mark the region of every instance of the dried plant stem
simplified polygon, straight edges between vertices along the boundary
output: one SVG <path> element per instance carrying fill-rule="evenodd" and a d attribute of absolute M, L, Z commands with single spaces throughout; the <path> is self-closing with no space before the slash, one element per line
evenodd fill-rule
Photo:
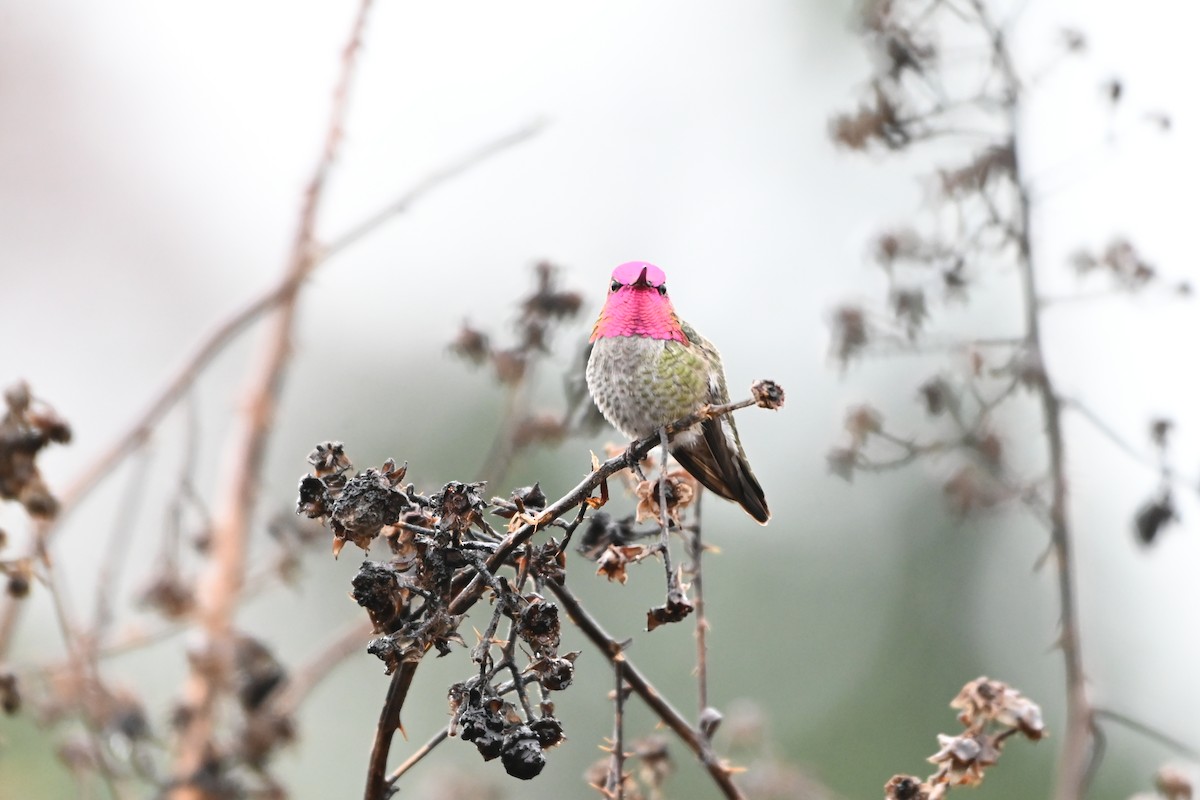
<path fill-rule="evenodd" d="M 661 533 L 659 545 L 662 555 L 666 577 L 668 605 L 676 595 L 680 594 L 679 580 L 672 563 L 670 552 L 670 521 L 668 513 L 667 496 L 668 469 L 670 454 L 668 446 L 669 442 L 666 428 L 661 428 L 658 433 L 662 453 L 660 473 L 659 494 Z"/>
<path fill-rule="evenodd" d="M 1200 761 L 1200 750 L 1155 728 L 1127 715 L 1109 709 L 1093 708 L 1093 716 L 1097 719 L 1107 719 L 1177 752 L 1181 756 L 1196 761 Z"/>
<path fill-rule="evenodd" d="M 625 659 L 623 653 L 617 653 L 611 658 L 615 679 L 614 704 L 614 728 L 612 740 L 612 752 L 609 772 L 605 788 L 606 796 L 620 800 L 624 800 L 624 706 L 625 692 L 624 669 Z"/>
<path fill-rule="evenodd" d="M 704 490 L 698 487 L 693 509 L 693 530 L 690 542 L 691 558 L 690 569 L 693 593 L 692 600 L 696 623 L 695 632 L 697 656 L 696 667 L 699 718 L 702 722 L 709 707 L 708 695 L 707 642 L 708 624 L 705 611 L 702 568 L 704 547 L 702 537 L 702 522 L 701 509 Z"/>
<path fill-rule="evenodd" d="M 720 760 L 712 750 L 707 738 L 690 724 L 626 657 L 622 670 L 625 683 L 652 709 L 662 722 L 674 732 L 694 754 L 708 772 L 713 781 L 726 798 L 743 798 L 744 796 L 732 780 L 732 769 Z M 550 583 L 549 587 L 569 614 L 572 621 L 611 662 L 622 654 L 622 646 L 606 632 L 566 586 Z"/>
<path fill-rule="evenodd" d="M 364 642 L 371 636 L 372 628 L 368 620 L 356 620 L 318 652 L 305 664 L 294 672 L 273 701 L 277 709 L 284 714 L 293 713 L 304 701 L 315 687 L 321 683 L 334 669 L 350 656 L 362 652 Z"/>
<path fill-rule="evenodd" d="M 1051 487 L 1049 514 L 1052 547 L 1056 557 L 1061 620 L 1060 642 L 1065 662 L 1067 691 L 1067 718 L 1059 760 L 1055 796 L 1059 800 L 1078 800 L 1083 797 L 1089 771 L 1093 716 L 1087 692 L 1080 637 L 1080 625 L 1075 593 L 1072 541 L 1067 502 L 1067 482 L 1061 405 L 1045 366 L 1037 372 L 1036 388 L 1041 404 L 1048 450 Z M 1019 189 L 1023 225 L 1019 239 L 1019 263 L 1026 294 L 1028 345 L 1031 355 L 1044 365 L 1036 299 L 1036 287 L 1028 226 L 1029 218 L 1028 199 L 1023 188 Z"/>
<path fill-rule="evenodd" d="M 407 759 L 387 776 L 386 782 L 389 786 L 394 784 L 406 773 L 449 737 L 449 726 L 441 729 L 419 748 Z"/>
<path fill-rule="evenodd" d="M 343 51 L 341 73 L 334 91 L 332 107 L 322 149 L 304 194 L 298 225 L 283 284 L 290 288 L 274 311 L 260 364 L 251 370 L 242 414 L 231 435 L 226 467 L 222 472 L 225 484 L 218 494 L 212 528 L 210 558 L 200 579 L 196 598 L 198 619 L 205 636 L 204 650 L 193 662 L 184 692 L 186 722 L 180 730 L 174 768 L 178 788 L 172 794 L 172 800 L 201 800 L 203 792 L 190 781 L 212 756 L 217 716 L 217 700 L 233 664 L 233 618 L 239 603 L 245 576 L 247 544 L 266 448 L 290 355 L 299 287 L 315 265 L 315 228 L 325 184 L 337 154 L 348 109 L 349 95 L 371 1 L 362 0 Z"/>
<path fill-rule="evenodd" d="M 385 800 L 389 795 L 390 781 L 386 774 L 387 761 L 394 732 L 401 729 L 400 714 L 420 661 L 406 661 L 394 672 L 376 728 L 376 733 L 368 766 L 367 784 L 364 794 L 364 800 Z"/>
<path fill-rule="evenodd" d="M 1048 512 L 1052 547 L 1057 565 L 1061 624 L 1060 644 L 1065 664 L 1067 719 L 1063 732 L 1054 797 L 1058 800 L 1081 800 L 1087 788 L 1092 748 L 1093 712 L 1087 692 L 1080 633 L 1080 623 L 1076 598 L 1072 536 L 1069 517 L 1065 445 L 1062 427 L 1063 405 L 1047 371 L 1040 323 L 1041 307 L 1037 285 L 1037 274 L 1032 243 L 1032 203 L 1023 170 L 1020 131 L 1019 106 L 1022 84 L 1012 58 L 1005 31 L 992 20 L 982 0 L 971 0 L 972 6 L 992 42 L 994 60 L 1004 79 L 1010 138 L 1007 144 L 1012 154 L 1017 221 L 1010 231 L 1016 247 L 1024 310 L 1025 344 L 1029 357 L 1040 367 L 1035 371 L 1034 388 L 1040 402 L 1045 430 L 1051 488 Z"/>

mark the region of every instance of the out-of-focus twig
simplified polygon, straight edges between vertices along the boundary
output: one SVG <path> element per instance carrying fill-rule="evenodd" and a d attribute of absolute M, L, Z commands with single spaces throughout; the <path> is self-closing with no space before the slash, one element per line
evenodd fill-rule
<path fill-rule="evenodd" d="M 348 109 L 349 97 L 367 19 L 373 3 L 369 0 L 361 1 L 342 55 L 341 73 L 336 85 L 322 149 L 304 195 L 294 242 L 284 273 L 288 290 L 274 312 L 260 364 L 251 370 L 241 418 L 231 434 L 223 487 L 218 493 L 211 534 L 210 559 L 200 579 L 196 600 L 198 619 L 205 636 L 203 651 L 193 659 L 184 694 L 185 722 L 179 733 L 174 769 L 177 789 L 172 793 L 172 800 L 201 800 L 204 793 L 193 781 L 213 755 L 218 696 L 233 666 L 233 617 L 239 603 L 245 575 L 247 545 L 265 452 L 292 347 L 291 338 L 295 322 L 299 287 L 316 265 L 315 230 L 325 185 L 339 150 Z"/>
<path fill-rule="evenodd" d="M 311 691 L 348 657 L 361 651 L 372 630 L 370 623 L 363 619 L 346 628 L 292 675 L 273 703 L 280 713 L 286 715 L 293 713 L 307 698 Z"/>
<path fill-rule="evenodd" d="M 1086 687 L 1075 585 L 1072 533 L 1069 521 L 1067 472 L 1062 424 L 1063 406 L 1045 364 L 1036 269 L 1032 235 L 1032 202 L 1024 179 L 1019 98 L 1022 86 L 1005 31 L 993 20 L 982 0 L 971 0 L 971 6 L 991 40 L 994 60 L 1004 82 L 1003 96 L 1007 107 L 1010 138 L 1007 145 L 1011 154 L 1016 216 L 1015 224 L 1009 228 L 1017 250 L 1018 270 L 1022 283 L 1026 348 L 1030 359 L 1040 367 L 1031 372 L 1030 378 L 1041 405 L 1047 445 L 1051 487 L 1049 513 L 1051 540 L 1057 563 L 1061 623 L 1060 644 L 1064 657 L 1066 677 L 1067 720 L 1063 730 L 1055 792 L 1056 800 L 1080 800 L 1086 790 L 1092 741 L 1093 713 Z"/>

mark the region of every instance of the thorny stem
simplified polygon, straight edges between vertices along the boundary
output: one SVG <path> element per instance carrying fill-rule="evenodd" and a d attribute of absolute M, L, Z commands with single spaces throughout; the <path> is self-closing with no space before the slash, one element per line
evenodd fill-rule
<path fill-rule="evenodd" d="M 1062 426 L 1063 407 L 1047 370 L 1040 326 L 1041 313 L 1032 243 L 1032 214 L 1031 201 L 1022 170 L 1019 105 L 1021 82 L 1012 59 L 1005 33 L 991 18 L 981 0 L 971 0 L 972 6 L 992 41 L 994 59 L 1005 80 L 1004 95 L 1007 107 L 1018 223 L 1012 233 L 1017 248 L 1018 268 L 1022 284 L 1027 350 L 1039 367 L 1035 372 L 1034 387 L 1041 404 L 1047 444 L 1051 487 L 1049 514 L 1052 546 L 1056 556 L 1061 617 L 1060 642 L 1065 660 L 1067 713 L 1054 796 L 1059 800 L 1081 800 L 1087 787 L 1092 745 L 1093 712 L 1087 692 L 1080 637 L 1080 625 L 1075 593 L 1071 530 L 1069 520 L 1065 448 Z"/>
<path fill-rule="evenodd" d="M 624 668 L 625 660 L 623 654 L 619 652 L 613 656 L 612 663 L 615 679 L 614 708 L 614 725 L 612 751 L 609 771 L 605 788 L 607 797 L 624 800 L 624 701 L 625 693 Z"/>
<path fill-rule="evenodd" d="M 415 661 L 404 661 L 393 675 L 377 725 L 375 738 L 370 757 L 364 800 L 384 800 L 388 797 L 390 784 L 386 775 L 387 761 L 391 743 L 395 731 L 401 728 L 400 714 L 419 662 Z"/>
<path fill-rule="evenodd" d="M 225 485 L 218 495 L 211 536 L 211 557 L 198 585 L 197 615 L 205 635 L 204 653 L 193 663 L 184 693 L 187 720 L 180 733 L 174 769 L 179 788 L 171 793 L 172 800 L 199 800 L 205 792 L 192 781 L 212 756 L 219 694 L 223 681 L 232 668 L 233 620 L 245 578 L 247 545 L 267 445 L 291 352 L 299 288 L 316 265 L 316 224 L 327 177 L 334 164 L 342 138 L 357 59 L 372 0 L 361 0 L 343 55 L 322 149 L 305 192 L 294 242 L 284 274 L 290 289 L 275 311 L 264 348 L 261 366 L 251 370 L 242 417 L 231 436 L 231 447 Z"/>
<path fill-rule="evenodd" d="M 694 518 L 690 549 L 691 563 L 690 570 L 693 594 L 692 601 L 696 622 L 695 632 L 697 655 L 696 671 L 697 679 L 699 720 L 702 721 L 709 706 L 708 699 L 707 640 L 708 623 L 705 612 L 702 571 L 703 553 L 701 506 L 704 492 L 698 488 L 693 514 Z"/>
<path fill-rule="evenodd" d="M 666 428 L 661 428 L 658 433 L 662 454 L 662 460 L 660 472 L 659 491 L 661 533 L 659 545 L 661 549 L 666 576 L 667 588 L 667 603 L 670 603 L 674 595 L 679 593 L 678 577 L 675 573 L 670 554 L 670 523 L 667 506 L 667 481 L 669 458 L 668 438 Z"/>
<path fill-rule="evenodd" d="M 745 797 L 734 783 L 732 777 L 733 770 L 717 757 L 706 737 L 691 725 L 626 657 L 623 668 L 625 683 L 656 713 L 660 720 L 676 734 L 704 766 L 724 797 L 734 800 L 740 800 Z M 610 662 L 619 657 L 623 657 L 621 644 L 611 637 L 565 585 L 550 583 L 549 587 L 566 610 L 574 623 Z"/>

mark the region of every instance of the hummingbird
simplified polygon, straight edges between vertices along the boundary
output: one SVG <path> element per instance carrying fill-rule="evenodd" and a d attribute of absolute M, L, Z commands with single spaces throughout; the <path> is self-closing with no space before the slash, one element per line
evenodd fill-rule
<path fill-rule="evenodd" d="M 614 268 L 609 293 L 591 334 L 591 350 L 586 369 L 588 391 L 603 416 L 626 436 L 635 440 L 656 434 L 661 428 L 706 406 L 730 402 L 719 351 L 676 313 L 667 294 L 664 271 L 646 262 L 627 262 Z M 770 516 L 762 489 L 750 467 L 730 414 L 702 422 L 676 436 L 669 448 L 671 455 L 700 483 L 722 497 L 737 502 L 760 524 L 766 524 Z"/>

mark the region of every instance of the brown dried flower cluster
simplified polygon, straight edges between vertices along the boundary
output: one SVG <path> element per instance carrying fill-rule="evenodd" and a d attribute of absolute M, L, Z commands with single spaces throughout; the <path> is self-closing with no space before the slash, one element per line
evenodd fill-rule
<path fill-rule="evenodd" d="M 58 509 L 58 503 L 45 484 L 36 463 L 37 456 L 49 443 L 64 444 L 71 440 L 71 427 L 49 405 L 36 399 L 27 384 L 19 383 L 5 390 L 4 399 L 7 410 L 0 422 L 0 499 L 19 502 L 34 517 L 52 517 Z"/>
<path fill-rule="evenodd" d="M 924 779 L 909 775 L 894 775 L 884 787 L 886 800 L 939 800 L 953 787 L 978 785 L 983 779 L 986 770 L 997 762 L 1008 738 L 1019 733 L 1032 741 L 1038 741 L 1046 735 L 1040 707 L 1006 684 L 983 676 L 966 684 L 950 704 L 951 708 L 959 709 L 958 719 L 964 726 L 964 731 L 956 736 L 938 734 L 939 751 L 927 759 L 938 767 L 935 773 Z"/>

